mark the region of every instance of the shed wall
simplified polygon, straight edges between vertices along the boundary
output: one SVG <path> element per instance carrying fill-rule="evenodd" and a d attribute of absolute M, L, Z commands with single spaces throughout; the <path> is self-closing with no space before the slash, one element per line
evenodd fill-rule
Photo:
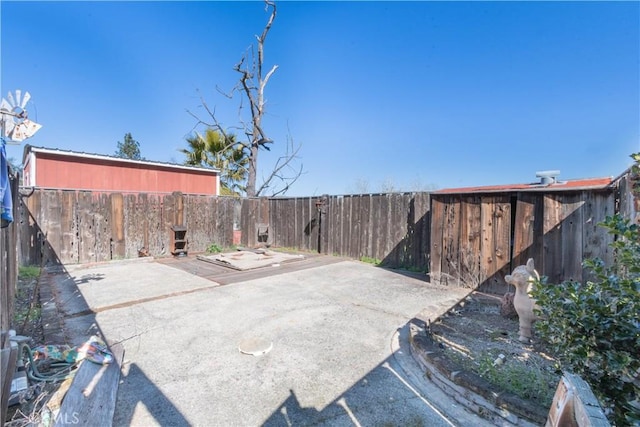
<path fill-rule="evenodd" d="M 71 189 L 76 190 L 135 193 L 170 193 L 177 191 L 188 194 L 216 195 L 218 177 L 210 172 L 204 171 L 182 171 L 160 166 L 137 164 L 123 164 L 113 161 L 52 155 L 47 153 L 37 153 L 35 164 L 35 186 L 42 188 Z M 34 173 L 34 162 L 29 162 L 27 173 L 32 177 Z"/>

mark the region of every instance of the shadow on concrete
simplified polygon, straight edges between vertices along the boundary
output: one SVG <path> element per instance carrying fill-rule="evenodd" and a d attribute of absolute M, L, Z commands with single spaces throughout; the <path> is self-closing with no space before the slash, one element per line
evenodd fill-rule
<path fill-rule="evenodd" d="M 154 418 L 158 425 L 173 426 L 186 426 L 191 424 L 173 404 L 155 385 L 135 363 L 124 367 L 125 374 L 121 377 L 121 382 L 116 402 L 117 411 L 114 417 L 113 425 L 131 425 L 136 410 L 146 410 Z M 129 384 L 135 385 L 135 388 L 129 387 Z M 144 409 L 139 406 L 144 405 Z"/>
<path fill-rule="evenodd" d="M 440 407 L 444 402 L 435 403 L 426 399 L 423 392 L 412 384 L 417 378 L 410 379 L 406 367 L 407 361 L 413 363 L 408 341 L 400 339 L 400 348 L 376 366 L 325 407 L 319 410 L 313 407 L 304 407 L 300 402 L 294 390 L 290 390 L 289 397 L 278 406 L 261 426 L 268 427 L 306 425 L 343 425 L 366 426 L 373 425 L 406 426 L 448 426 L 461 425 L 462 419 L 450 419 Z M 416 371 L 412 375 L 425 375 L 420 371 Z M 386 387 L 377 387 L 383 383 Z"/>
<path fill-rule="evenodd" d="M 104 274 L 91 274 L 82 276 L 72 275 L 61 263 L 50 263 L 49 267 L 44 268 L 41 277 L 41 291 L 42 317 L 46 344 L 67 344 L 71 346 L 79 346 L 94 334 L 101 337 L 112 346 L 113 342 L 109 341 L 109 337 L 105 337 L 96 318 L 96 313 L 91 310 L 77 285 L 104 279 Z M 130 425 L 131 419 L 137 406 L 140 402 L 160 425 L 189 425 L 186 419 L 164 394 L 152 382 L 137 365 L 133 364 L 126 367 L 124 361 L 118 367 L 121 373 L 119 382 L 106 384 L 98 374 L 93 387 L 119 388 L 120 382 L 125 389 L 103 394 L 112 396 L 115 400 L 110 402 L 100 401 L 100 406 L 112 405 L 118 409 L 114 414 L 113 425 Z M 111 425 L 113 424 L 102 419 L 81 420 L 86 425 Z M 127 389 L 126 385 L 130 380 L 143 386 L 134 390 Z M 62 284 L 57 288 L 55 282 Z M 126 369 L 126 376 L 121 372 Z M 76 411 L 70 407 L 69 411 Z"/>
<path fill-rule="evenodd" d="M 88 282 L 103 280 L 105 276 L 103 275 L 105 274 L 90 274 L 88 275 L 84 275 L 79 278 L 80 279 L 75 279 L 75 281 L 76 285 L 90 283 Z"/>

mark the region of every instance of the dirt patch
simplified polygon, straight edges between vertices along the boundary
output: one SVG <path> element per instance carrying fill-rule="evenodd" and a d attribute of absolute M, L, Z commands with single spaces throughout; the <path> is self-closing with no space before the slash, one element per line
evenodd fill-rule
<path fill-rule="evenodd" d="M 21 267 L 16 289 L 14 304 L 14 314 L 11 327 L 19 335 L 30 337 L 28 344 L 32 349 L 39 345 L 46 344 L 41 310 L 39 281 L 40 269 L 33 267 Z M 29 389 L 22 393 L 19 403 L 8 408 L 5 426 L 15 427 L 31 425 L 37 425 L 41 421 L 41 411 L 43 407 L 59 387 L 59 384 L 45 383 L 39 383 L 35 384 L 31 381 Z"/>
<path fill-rule="evenodd" d="M 33 338 L 32 339 L 31 345 L 44 343 L 44 335 L 41 317 L 41 309 L 39 297 L 39 288 L 38 281 L 39 273 L 34 270 L 32 271 L 27 270 L 27 273 L 18 277 L 18 281 L 14 303 L 14 316 L 12 320 L 12 329 L 16 330 L 17 334 Z"/>
<path fill-rule="evenodd" d="M 501 297 L 475 292 L 431 325 L 431 336 L 441 349 L 443 355 L 462 370 L 476 374 L 491 384 L 494 389 L 512 393 L 524 400 L 548 409 L 551 405 L 554 394 L 561 376 L 555 359 L 548 354 L 541 342 L 534 337 L 533 342 L 529 344 L 521 343 L 518 339 L 518 318 L 506 318 L 501 315 Z"/>

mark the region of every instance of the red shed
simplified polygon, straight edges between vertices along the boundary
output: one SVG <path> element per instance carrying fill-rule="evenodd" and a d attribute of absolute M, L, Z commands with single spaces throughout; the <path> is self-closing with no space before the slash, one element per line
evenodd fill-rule
<path fill-rule="evenodd" d="M 219 174 L 218 170 L 167 163 L 128 159 L 110 156 L 53 149 L 26 145 L 23 158 L 24 170 L 23 186 L 50 189 L 65 189 L 104 192 L 165 194 L 177 191 L 185 194 L 218 195 L 220 187 Z"/>

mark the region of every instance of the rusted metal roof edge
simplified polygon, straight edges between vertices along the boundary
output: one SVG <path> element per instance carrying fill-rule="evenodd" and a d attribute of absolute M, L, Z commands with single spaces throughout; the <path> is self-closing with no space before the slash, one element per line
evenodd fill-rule
<path fill-rule="evenodd" d="M 29 152 L 40 153 L 90 159 L 101 160 L 134 164 L 138 164 L 159 167 L 187 170 L 197 172 L 214 174 L 218 174 L 221 172 L 217 169 L 192 166 L 177 164 L 173 163 L 153 161 L 128 159 L 114 156 L 89 153 L 79 152 L 68 150 L 52 149 L 44 147 L 37 147 L 29 145 L 26 145 L 24 150 L 23 163 Z"/>
<path fill-rule="evenodd" d="M 545 185 L 537 183 L 527 184 L 518 184 L 472 187 L 453 188 L 438 190 L 430 194 L 437 196 L 440 195 L 466 194 L 486 194 L 507 193 L 530 192 L 569 192 L 590 190 L 605 191 L 610 190 L 615 182 L 612 176 L 611 177 L 597 178 L 570 180 Z"/>

